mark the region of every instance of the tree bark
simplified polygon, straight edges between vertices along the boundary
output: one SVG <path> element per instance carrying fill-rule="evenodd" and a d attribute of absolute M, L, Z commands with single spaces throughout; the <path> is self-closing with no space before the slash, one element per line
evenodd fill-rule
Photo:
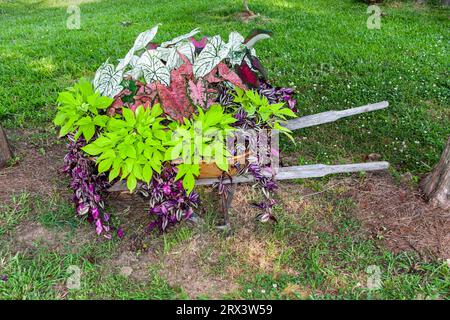
<path fill-rule="evenodd" d="M 12 153 L 7 139 L 6 134 L 1 125 L 0 126 L 0 168 L 3 168 L 12 157 Z"/>
<path fill-rule="evenodd" d="M 445 210 L 450 210 L 450 136 L 439 163 L 435 167 L 432 172 L 421 181 L 421 187 L 425 195 L 429 201 L 433 206 L 439 207 Z"/>

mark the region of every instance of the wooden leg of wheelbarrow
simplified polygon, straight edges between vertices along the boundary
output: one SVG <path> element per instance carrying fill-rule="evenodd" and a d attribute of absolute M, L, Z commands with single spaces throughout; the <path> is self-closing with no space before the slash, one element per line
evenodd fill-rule
<path fill-rule="evenodd" d="M 225 223 L 221 226 L 216 227 L 220 230 L 224 231 L 228 234 L 232 233 L 231 232 L 231 225 L 229 219 L 229 209 L 230 209 L 235 190 L 236 190 L 236 184 L 231 184 L 230 188 L 228 192 L 221 195 L 221 207 L 223 215 L 224 222 Z"/>

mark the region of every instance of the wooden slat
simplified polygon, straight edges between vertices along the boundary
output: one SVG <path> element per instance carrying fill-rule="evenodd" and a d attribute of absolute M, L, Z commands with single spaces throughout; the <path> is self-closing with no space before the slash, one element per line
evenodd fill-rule
<path fill-rule="evenodd" d="M 387 108 L 390 104 L 386 101 L 381 102 L 377 103 L 354 108 L 338 111 L 329 111 L 313 115 L 306 116 L 290 120 L 289 120 L 283 125 L 287 128 L 291 130 L 295 130 L 312 126 L 333 122 L 339 119 L 346 117 Z"/>
<path fill-rule="evenodd" d="M 389 162 L 370 162 L 368 163 L 349 164 L 341 165 L 325 165 L 321 164 L 286 167 L 281 167 L 275 177 L 276 180 L 286 180 L 295 179 L 312 178 L 323 177 L 330 174 L 345 173 L 365 171 L 371 171 L 384 170 L 389 168 Z M 233 183 L 246 183 L 254 181 L 253 177 L 249 176 L 238 176 L 233 179 Z M 217 179 L 200 179 L 196 181 L 196 185 L 210 185 L 217 181 Z M 270 173 L 265 175 L 270 176 Z"/>
<path fill-rule="evenodd" d="M 389 168 L 389 162 L 369 162 L 367 163 L 350 164 L 340 165 L 326 165 L 320 164 L 300 166 L 285 167 L 281 167 L 275 177 L 276 180 L 285 180 L 307 178 L 323 177 L 330 174 L 344 173 L 366 171 L 384 170 Z M 127 189 L 125 181 L 119 181 L 108 190 L 110 192 L 126 191 Z M 238 176 L 233 178 L 233 183 L 248 183 L 254 181 L 253 177 L 249 176 Z M 216 179 L 198 179 L 195 185 L 211 185 L 219 180 Z M 225 182 L 229 184 L 229 181 Z"/>

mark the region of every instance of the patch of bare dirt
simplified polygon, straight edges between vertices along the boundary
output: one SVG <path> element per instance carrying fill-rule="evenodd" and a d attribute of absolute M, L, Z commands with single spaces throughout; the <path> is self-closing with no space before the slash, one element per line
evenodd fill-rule
<path fill-rule="evenodd" d="M 237 289 L 238 287 L 231 278 L 224 275 L 220 276 L 212 275 L 206 272 L 208 266 L 205 266 L 205 261 L 200 254 L 205 251 L 213 244 L 213 240 L 206 236 L 198 235 L 193 238 L 188 244 L 183 244 L 177 251 L 175 250 L 166 255 L 163 260 L 164 270 L 163 277 L 164 275 L 169 284 L 181 287 L 186 291 L 191 298 L 197 297 L 201 295 L 205 295 L 213 299 L 217 299 Z M 221 252 L 213 252 L 212 255 L 217 255 Z"/>
<path fill-rule="evenodd" d="M 260 15 L 251 12 L 243 11 L 235 14 L 235 18 L 245 23 L 249 23 L 251 21 L 260 17 Z"/>
<path fill-rule="evenodd" d="M 65 150 L 64 144 L 54 144 L 39 147 L 30 142 L 33 132 L 29 131 L 15 131 L 14 134 L 20 137 L 12 143 L 11 142 L 14 154 L 20 160 L 13 166 L 0 169 L 0 203 L 4 203 L 10 200 L 11 195 L 23 192 L 27 192 L 44 196 L 48 196 L 57 191 L 60 178 L 58 173 L 63 163 L 63 159 L 66 151 Z"/>
<path fill-rule="evenodd" d="M 26 221 L 21 223 L 15 230 L 15 249 L 21 251 L 28 249 L 33 249 L 37 245 L 45 245 L 53 249 L 57 249 L 62 245 L 61 241 L 64 237 L 64 233 L 57 233 L 49 231 L 40 224 L 36 222 L 30 222 Z"/>
<path fill-rule="evenodd" d="M 356 215 L 363 223 L 366 229 L 377 239 L 381 239 L 388 248 L 395 252 L 409 251 L 414 250 L 424 258 L 432 258 L 439 257 L 445 259 L 450 258 L 450 211 L 432 208 L 429 204 L 425 202 L 418 191 L 410 186 L 396 184 L 392 177 L 388 173 L 369 175 L 363 182 L 353 181 L 350 185 L 350 194 L 355 200 L 357 204 Z"/>
<path fill-rule="evenodd" d="M 235 290 L 237 286 L 232 279 L 220 276 L 214 276 L 207 272 L 207 268 L 204 258 L 200 255 L 208 248 L 215 243 L 206 235 L 198 235 L 165 254 L 156 252 L 151 250 L 143 251 L 138 253 L 130 250 L 124 250 L 118 256 L 109 262 L 114 272 L 142 281 L 148 280 L 149 274 L 149 268 L 157 266 L 161 266 L 159 274 L 164 279 L 172 286 L 183 288 L 190 298 L 195 298 L 199 296 L 207 296 L 213 299 L 221 298 L 223 295 Z"/>

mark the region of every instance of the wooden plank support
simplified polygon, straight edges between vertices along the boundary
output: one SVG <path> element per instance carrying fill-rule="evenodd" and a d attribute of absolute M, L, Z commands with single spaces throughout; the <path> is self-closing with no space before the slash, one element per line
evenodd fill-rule
<path fill-rule="evenodd" d="M 331 174 L 356 172 L 365 171 L 370 171 L 385 170 L 389 168 L 389 162 L 369 162 L 367 163 L 363 163 L 339 165 L 326 165 L 320 164 L 299 166 L 285 167 L 279 168 L 279 172 L 275 175 L 275 180 L 284 180 L 321 177 Z M 119 181 L 108 190 L 110 192 L 116 192 L 127 191 L 126 181 Z M 253 177 L 249 176 L 237 176 L 233 178 L 232 183 L 249 183 L 254 181 Z M 209 178 L 207 179 L 200 179 L 196 180 L 196 185 L 211 185 L 218 180 L 213 178 Z M 230 183 L 230 181 L 226 179 L 225 183 Z M 266 173 L 267 177 L 271 174 Z"/>
<path fill-rule="evenodd" d="M 6 134 L 1 125 L 0 126 L 0 168 L 4 167 L 13 156 L 8 142 Z"/>
<path fill-rule="evenodd" d="M 374 111 L 386 108 L 390 105 L 386 100 L 382 102 L 376 103 L 354 108 L 338 111 L 329 111 L 317 114 L 311 115 L 289 120 L 283 125 L 290 130 L 295 130 L 327 123 L 333 122 L 345 117 L 356 115 L 363 113 Z"/>
<path fill-rule="evenodd" d="M 369 162 L 367 163 L 363 163 L 339 165 L 327 165 L 319 164 L 299 166 L 283 167 L 279 168 L 279 172 L 275 176 L 275 180 L 286 180 L 323 177 L 332 174 L 366 171 L 370 171 L 385 170 L 389 168 L 389 162 Z M 253 177 L 249 176 L 238 176 L 233 178 L 233 183 L 248 183 L 254 181 Z M 210 185 L 217 181 L 217 179 L 200 179 L 196 181 L 196 185 Z M 269 172 L 264 175 L 270 176 Z M 225 183 L 229 183 L 229 181 L 225 181 Z"/>

